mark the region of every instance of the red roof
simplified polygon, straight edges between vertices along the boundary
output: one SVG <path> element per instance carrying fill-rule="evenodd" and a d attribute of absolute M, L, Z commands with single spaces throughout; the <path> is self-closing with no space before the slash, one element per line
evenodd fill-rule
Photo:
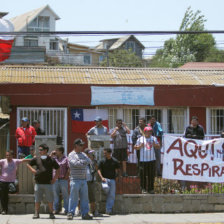
<path fill-rule="evenodd" d="M 224 63 L 210 62 L 189 62 L 180 67 L 182 69 L 214 69 L 212 70 L 217 69 L 224 69 Z"/>

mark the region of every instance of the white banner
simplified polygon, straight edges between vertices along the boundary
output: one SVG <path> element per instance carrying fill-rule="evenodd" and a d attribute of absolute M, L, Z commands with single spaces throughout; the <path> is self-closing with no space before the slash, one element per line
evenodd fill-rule
<path fill-rule="evenodd" d="M 224 182 L 224 138 L 218 138 L 210 140 L 203 140 L 187 139 L 180 137 L 175 137 L 170 135 L 168 136 L 164 136 L 164 150 L 163 173 L 163 178 L 169 179 L 194 181 L 219 183 Z"/>

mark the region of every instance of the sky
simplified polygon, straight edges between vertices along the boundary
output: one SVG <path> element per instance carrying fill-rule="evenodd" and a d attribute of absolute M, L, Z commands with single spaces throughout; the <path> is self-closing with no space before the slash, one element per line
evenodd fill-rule
<path fill-rule="evenodd" d="M 27 0 L 21 0 L 17 1 L 13 0 L 6 0 L 1 6 L 1 11 L 10 13 L 4 18 L 8 19 L 48 4 L 56 13 L 61 19 L 56 22 L 56 31 L 161 31 L 178 30 L 185 12 L 190 5 L 193 11 L 200 10 L 207 20 L 204 27 L 208 30 L 224 30 L 224 15 L 223 11 L 224 7 L 224 0 L 115 0 L 111 1 L 105 0 L 42 0 L 35 1 Z M 153 55 L 158 48 L 163 46 L 164 41 L 175 36 L 163 35 L 138 35 L 137 37 L 143 44 L 146 48 L 145 53 L 145 57 Z M 84 45 L 95 46 L 99 43 L 99 40 L 116 37 L 118 36 L 67 36 L 71 42 Z M 224 34 L 214 35 L 218 47 L 224 50 Z"/>

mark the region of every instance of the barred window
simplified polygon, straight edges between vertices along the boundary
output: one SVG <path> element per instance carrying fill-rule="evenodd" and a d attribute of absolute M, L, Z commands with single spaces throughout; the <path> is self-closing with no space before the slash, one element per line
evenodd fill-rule
<path fill-rule="evenodd" d="M 210 109 L 209 118 L 208 116 L 209 120 L 210 121 L 208 121 L 210 125 L 209 125 L 210 127 L 208 131 L 209 134 L 220 134 L 221 132 L 224 128 L 224 109 L 220 108 L 216 108 L 214 109 Z"/>

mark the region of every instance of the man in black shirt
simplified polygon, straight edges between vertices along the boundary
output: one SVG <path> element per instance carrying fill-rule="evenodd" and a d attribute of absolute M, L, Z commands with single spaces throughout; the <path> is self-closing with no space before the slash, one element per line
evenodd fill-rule
<path fill-rule="evenodd" d="M 39 147 L 39 152 L 40 156 L 36 157 L 33 158 L 27 166 L 30 171 L 34 174 L 35 178 L 35 189 L 34 187 L 35 193 L 35 213 L 32 219 L 36 219 L 40 217 L 39 216 L 40 203 L 44 193 L 48 204 L 50 213 L 49 217 L 50 219 L 54 219 L 55 217 L 53 213 L 53 185 L 52 185 L 56 180 L 58 178 L 59 172 L 59 166 L 57 162 L 54 159 L 47 155 L 49 148 L 46 144 L 41 144 Z M 53 169 L 56 169 L 56 173 L 53 180 L 52 179 Z M 35 169 L 31 166 L 36 166 L 36 169 Z"/>
<path fill-rule="evenodd" d="M 45 131 L 40 128 L 40 121 L 39 120 L 35 120 L 32 122 L 32 126 L 35 128 L 37 135 L 45 135 Z"/>
<path fill-rule="evenodd" d="M 99 162 L 98 171 L 98 173 L 103 183 L 108 185 L 107 195 L 106 206 L 106 214 L 110 215 L 111 213 L 112 215 L 112 210 L 114 203 L 115 199 L 116 187 L 116 181 L 115 181 L 117 174 L 118 170 L 120 166 L 119 161 L 112 157 L 112 150 L 109 148 L 106 149 L 104 149 L 104 156 L 105 158 Z"/>
<path fill-rule="evenodd" d="M 204 138 L 204 130 L 202 126 L 200 124 L 199 126 L 198 117 L 196 116 L 192 116 L 191 123 L 192 124 L 188 126 L 185 131 L 184 137 L 186 138 L 195 139 L 199 139 L 203 140 Z"/>

